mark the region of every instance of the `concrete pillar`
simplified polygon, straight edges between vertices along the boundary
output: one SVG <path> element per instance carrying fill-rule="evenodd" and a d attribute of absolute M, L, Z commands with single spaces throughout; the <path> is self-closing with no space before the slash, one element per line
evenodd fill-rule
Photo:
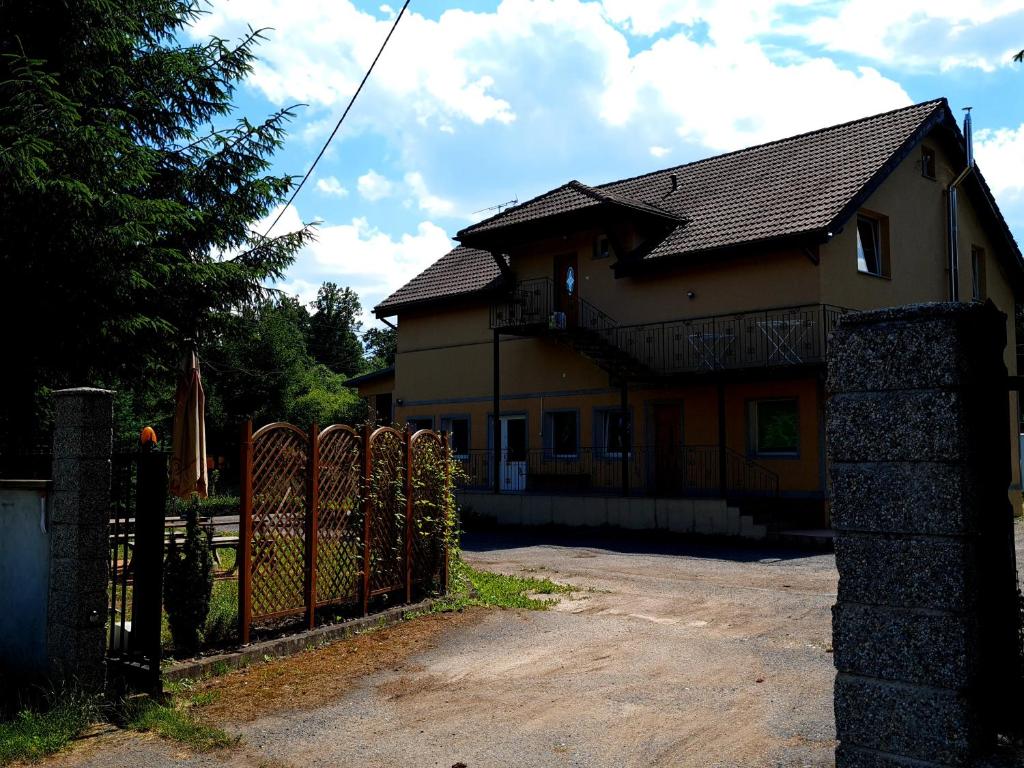
<path fill-rule="evenodd" d="M 838 673 L 835 688 L 838 768 L 969 765 L 993 745 L 1001 717 L 1015 709 L 1007 686 L 1015 660 L 1015 627 L 1012 513 L 1006 495 L 1009 473 L 1007 373 L 1002 360 L 1007 320 L 990 304 L 928 304 L 862 313 L 843 320 L 829 343 L 827 439 L 831 478 L 831 501 L 839 579 L 838 602 L 833 611 L 834 659 Z"/>
<path fill-rule="evenodd" d="M 108 524 L 110 513 L 112 430 L 112 391 L 77 387 L 55 392 L 55 417 L 50 517 L 50 554 L 47 644 L 51 674 L 54 678 L 74 681 L 85 688 L 98 688 L 104 681 L 106 590 L 108 571 Z"/>

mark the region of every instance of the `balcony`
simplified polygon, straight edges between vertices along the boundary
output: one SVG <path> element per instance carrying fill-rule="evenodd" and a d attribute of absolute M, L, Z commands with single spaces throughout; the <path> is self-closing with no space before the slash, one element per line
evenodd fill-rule
<path fill-rule="evenodd" d="M 523 335 L 548 335 L 564 340 L 600 364 L 605 359 L 614 359 L 621 369 L 623 359 L 628 359 L 642 378 L 822 364 L 826 359 L 827 337 L 847 309 L 821 304 L 796 306 L 632 325 L 620 325 L 609 316 L 584 300 L 577 300 L 572 317 L 556 310 L 551 279 L 542 278 L 518 283 L 508 298 L 491 306 L 491 327 L 503 333 Z"/>

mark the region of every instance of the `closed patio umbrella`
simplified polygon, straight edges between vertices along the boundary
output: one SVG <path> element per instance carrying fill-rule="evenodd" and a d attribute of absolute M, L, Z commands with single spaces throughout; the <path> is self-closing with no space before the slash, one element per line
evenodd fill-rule
<path fill-rule="evenodd" d="M 169 492 L 173 495 L 186 499 L 194 493 L 205 499 L 207 495 L 208 482 L 207 473 L 205 427 L 205 400 L 201 381 L 198 357 L 193 349 L 185 355 L 176 393 L 176 402 L 173 429 Z"/>

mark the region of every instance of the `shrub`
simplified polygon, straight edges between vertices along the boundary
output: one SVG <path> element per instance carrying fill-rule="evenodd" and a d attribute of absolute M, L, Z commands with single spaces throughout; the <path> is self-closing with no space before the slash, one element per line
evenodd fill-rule
<path fill-rule="evenodd" d="M 199 505 L 197 501 L 188 506 L 185 540 L 180 549 L 172 537 L 164 573 L 164 602 L 172 638 L 176 651 L 183 655 L 192 655 L 199 649 L 200 633 L 204 626 L 209 608 L 213 582 L 213 562 L 207 535 L 200 527 L 198 519 Z"/>

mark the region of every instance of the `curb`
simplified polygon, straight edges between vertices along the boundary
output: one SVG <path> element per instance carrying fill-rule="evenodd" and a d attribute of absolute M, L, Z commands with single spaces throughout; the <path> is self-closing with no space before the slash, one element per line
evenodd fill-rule
<path fill-rule="evenodd" d="M 267 656 L 280 658 L 294 655 L 308 649 L 319 648 L 369 629 L 395 625 L 403 621 L 407 613 L 427 611 L 441 598 L 429 598 L 416 603 L 392 607 L 379 613 L 357 618 L 292 635 L 251 644 L 238 650 L 175 663 L 161 671 L 164 683 L 213 675 L 215 667 L 220 674 L 225 670 L 235 670 L 255 662 L 263 662 Z"/>

